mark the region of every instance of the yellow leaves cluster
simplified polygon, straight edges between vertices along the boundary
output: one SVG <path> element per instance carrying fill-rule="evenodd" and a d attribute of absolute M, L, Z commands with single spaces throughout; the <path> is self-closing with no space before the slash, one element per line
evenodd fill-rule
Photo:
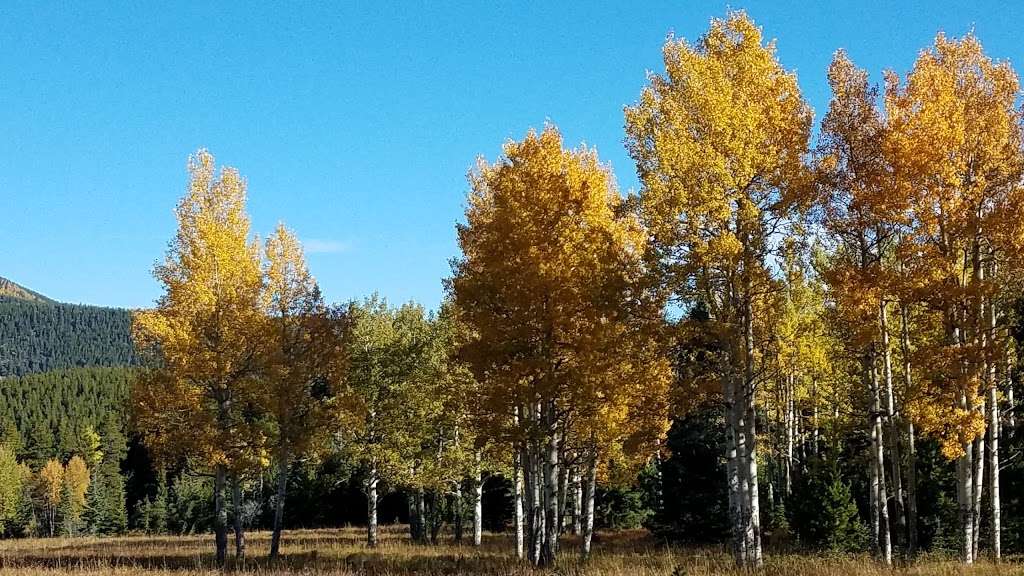
<path fill-rule="evenodd" d="M 506 143 L 503 157 L 493 165 L 481 160 L 469 177 L 471 188 L 465 224 L 458 229 L 463 258 L 455 263 L 449 287 L 461 318 L 473 336 L 461 349 L 483 388 L 487 410 L 505 417 L 498 425 L 509 426 L 515 406 L 554 400 L 561 411 L 571 412 L 577 435 L 618 442 L 637 435 L 644 425 L 663 431 L 665 415 L 651 417 L 665 402 L 645 402 L 644 398 L 656 396 L 666 388 L 671 376 L 653 341 L 638 330 L 634 318 L 648 311 L 642 282 L 646 236 L 637 217 L 626 210 L 609 171 L 592 149 L 565 150 L 558 130 L 550 125 L 539 133 L 531 131 L 522 141 Z"/>
<path fill-rule="evenodd" d="M 304 424 L 284 417 L 293 412 L 313 416 L 296 408 L 316 371 L 328 372 L 322 357 L 336 350 L 316 285 L 305 266 L 298 238 L 281 225 L 266 242 L 265 259 L 258 242 L 250 238 L 250 223 L 245 211 L 246 183 L 236 170 L 227 167 L 217 172 L 212 154 L 202 149 L 188 159 L 189 179 L 188 191 L 177 207 L 178 230 L 164 261 L 153 272 L 165 289 L 155 308 L 134 313 L 132 333 L 139 348 L 153 356 L 153 368 L 140 377 L 133 388 L 134 417 L 146 443 L 158 457 L 172 458 L 185 455 L 204 466 L 229 466 L 241 470 L 268 465 L 271 437 L 304 446 L 308 436 L 288 429 Z M 308 353 L 314 344 L 326 346 L 325 353 L 298 363 L 296 356 Z M 247 415 L 261 410 L 272 415 L 272 428 Z"/>
<path fill-rule="evenodd" d="M 695 45 L 671 38 L 664 46 L 665 76 L 652 75 L 637 104 L 626 109 L 627 143 L 644 186 L 644 218 L 658 244 L 687 247 L 687 260 L 693 269 L 716 267 L 735 268 L 744 235 L 756 236 L 751 240 L 763 242 L 767 239 L 757 238 L 762 220 L 771 219 L 807 201 L 806 171 L 803 161 L 810 133 L 811 111 L 801 96 L 795 75 L 783 69 L 777 60 L 773 44 L 763 44 L 761 32 L 743 12 L 732 12 L 725 20 L 714 20 L 708 33 Z"/>

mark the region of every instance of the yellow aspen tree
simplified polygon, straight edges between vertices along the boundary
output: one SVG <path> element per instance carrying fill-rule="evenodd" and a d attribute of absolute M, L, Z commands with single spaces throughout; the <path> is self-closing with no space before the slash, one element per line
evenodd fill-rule
<path fill-rule="evenodd" d="M 942 337 L 924 343 L 932 360 L 919 385 L 924 388 L 914 414 L 923 430 L 941 437 L 946 455 L 957 460 L 958 501 L 963 539 L 962 559 L 971 564 L 978 553 L 986 426 L 986 391 L 996 385 L 989 368 L 1002 347 L 992 325 L 992 304 L 999 288 L 997 273 L 1016 266 L 1016 258 L 1010 258 L 1022 235 L 1020 192 L 1022 171 L 1021 116 L 1016 104 L 1020 91 L 1017 75 L 1008 63 L 991 61 L 973 33 L 957 40 L 938 35 L 933 46 L 921 53 L 903 82 L 893 73 L 887 74 L 886 106 L 891 129 L 885 144 L 900 185 L 906 188 L 913 226 L 905 238 L 915 256 L 906 272 L 920 284 L 919 299 L 937 318 Z M 997 526 L 993 548 L 999 549 Z M 998 509 L 998 495 L 992 507 Z"/>
<path fill-rule="evenodd" d="M 133 316 L 133 336 L 138 347 L 154 355 L 154 367 L 142 375 L 132 388 L 134 415 L 144 442 L 160 458 L 186 457 L 197 469 L 211 471 L 214 478 L 214 522 L 217 563 L 226 562 L 228 516 L 224 491 L 230 479 L 266 462 L 265 434 L 243 415 L 256 404 L 254 392 L 260 370 L 266 323 L 262 300 L 263 283 L 259 244 L 250 237 L 250 223 L 245 211 L 246 183 L 238 172 L 230 167 L 217 172 L 213 155 L 202 149 L 188 159 L 190 177 L 187 193 L 177 207 L 178 230 L 163 261 L 153 272 L 165 291 L 152 310 L 140 311 Z M 244 535 L 236 529 L 236 553 L 244 553 Z"/>
<path fill-rule="evenodd" d="M 811 113 L 800 92 L 795 75 L 785 70 L 776 58 L 774 43 L 763 43 L 762 32 L 744 12 L 730 12 L 726 18 L 713 20 L 707 33 L 696 44 L 670 38 L 663 47 L 664 75 L 652 75 L 637 104 L 626 109 L 627 144 L 642 183 L 641 208 L 652 239 L 652 256 L 665 290 L 682 306 L 702 302 L 723 338 L 731 369 L 720 379 L 727 412 L 727 463 L 734 558 L 739 566 L 762 565 L 755 402 L 760 352 L 754 330 L 774 288 L 767 260 L 775 249 L 774 238 L 797 209 L 806 202 L 806 165 Z"/>
<path fill-rule="evenodd" d="M 849 351 L 860 360 L 860 374 L 867 397 L 867 409 L 870 439 L 869 497 L 871 540 L 876 553 L 887 563 L 892 563 L 892 540 L 888 506 L 889 492 L 886 480 L 886 451 L 891 465 L 890 480 L 898 484 L 900 475 L 894 448 L 895 434 L 893 428 L 885 429 L 893 414 L 892 376 L 887 317 L 888 290 L 892 280 L 885 265 L 886 256 L 891 253 L 905 205 L 899 202 L 898 188 L 892 185 L 883 148 L 887 128 L 877 105 L 878 90 L 869 83 L 866 72 L 855 67 L 843 51 L 838 51 L 829 69 L 828 78 L 833 95 L 828 111 L 822 122 L 817 168 L 825 228 L 832 243 L 832 255 L 825 272 L 832 300 L 844 330 Z"/>
<path fill-rule="evenodd" d="M 64 467 L 60 462 L 51 458 L 39 471 L 36 478 L 36 488 L 49 536 L 54 536 L 56 532 L 57 517 L 63 491 L 64 481 Z"/>
<path fill-rule="evenodd" d="M 292 462 L 317 450 L 327 441 L 329 404 L 332 393 L 339 386 L 344 363 L 343 335 L 344 325 L 341 318 L 324 304 L 318 285 L 306 266 L 301 244 L 296 236 L 280 223 L 274 233 L 266 240 L 264 267 L 265 284 L 264 303 L 269 324 L 265 336 L 267 345 L 263 378 L 264 384 L 259 387 L 260 404 L 272 429 L 271 438 L 277 470 L 270 558 L 275 560 L 279 555 L 288 477 Z"/>
<path fill-rule="evenodd" d="M 472 338 L 461 349 L 482 388 L 483 402 L 496 417 L 496 424 L 517 440 L 523 474 L 527 555 L 536 564 L 551 565 L 558 550 L 559 481 L 567 423 L 581 404 L 580 394 L 592 379 L 607 378 L 616 359 L 610 342 L 618 339 L 631 315 L 644 247 L 644 235 L 637 219 L 628 213 L 607 169 L 591 149 L 564 150 L 559 130 L 550 125 L 539 133 L 531 131 L 523 141 L 506 143 L 503 157 L 492 165 L 482 160 L 471 174 L 466 223 L 457 227 L 463 256 L 454 263 L 449 289 Z"/>

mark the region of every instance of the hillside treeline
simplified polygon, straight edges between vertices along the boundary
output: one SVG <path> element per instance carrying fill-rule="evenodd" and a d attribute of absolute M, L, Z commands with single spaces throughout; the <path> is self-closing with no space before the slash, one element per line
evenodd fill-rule
<path fill-rule="evenodd" d="M 134 349 L 130 337 L 131 314 L 127 310 L 41 301 L 34 301 L 10 297 L 0 297 L 0 377 L 13 376 L 59 369 L 90 366 L 119 366 L 135 363 Z"/>

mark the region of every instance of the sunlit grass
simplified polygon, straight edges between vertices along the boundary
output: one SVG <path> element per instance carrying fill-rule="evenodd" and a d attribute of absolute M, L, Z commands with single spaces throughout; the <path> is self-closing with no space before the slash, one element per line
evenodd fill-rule
<path fill-rule="evenodd" d="M 290 531 L 285 534 L 281 561 L 271 565 L 265 558 L 269 545 L 269 533 L 252 533 L 248 540 L 248 559 L 244 564 L 231 562 L 226 569 L 230 572 L 272 575 L 346 575 L 365 574 L 385 576 L 474 574 L 513 576 L 539 573 L 527 564 L 512 558 L 510 536 L 486 534 L 481 548 L 453 544 L 449 538 L 437 546 L 412 544 L 401 527 L 383 528 L 379 547 L 372 551 L 365 546 L 361 529 L 311 530 Z M 5 575 L 172 575 L 184 576 L 218 574 L 212 556 L 212 537 L 208 535 L 190 536 L 130 536 L 117 538 L 29 539 L 0 541 L 0 574 Z M 558 566 L 540 573 L 564 575 L 627 576 L 701 576 L 738 574 L 724 548 L 675 548 L 659 544 L 642 531 L 599 535 L 592 559 L 583 564 L 577 554 L 578 541 L 572 536 L 564 538 Z M 925 576 L 1006 574 L 1024 574 L 1024 567 L 1011 561 L 998 565 L 982 563 L 966 569 L 955 560 L 933 557 L 905 567 L 887 568 L 864 556 L 825 556 L 778 554 L 768 556 L 763 574 L 771 576 L 865 576 L 901 574 Z"/>

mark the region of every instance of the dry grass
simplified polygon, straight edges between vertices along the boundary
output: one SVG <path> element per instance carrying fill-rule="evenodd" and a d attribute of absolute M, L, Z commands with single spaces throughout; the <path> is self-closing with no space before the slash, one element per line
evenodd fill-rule
<path fill-rule="evenodd" d="M 410 544 L 402 529 L 384 528 L 380 545 L 375 551 L 365 548 L 361 529 L 292 531 L 285 534 L 282 560 L 272 566 L 264 558 L 270 543 L 267 532 L 249 535 L 249 560 L 243 565 L 230 564 L 226 571 L 246 574 L 311 576 L 368 574 L 383 576 L 480 574 L 498 576 L 522 576 L 544 573 L 512 558 L 510 538 L 500 535 L 485 535 L 484 545 L 478 549 L 446 543 L 435 547 Z M 0 575 L 30 576 L 63 574 L 88 575 L 165 575 L 192 576 L 220 574 L 213 564 L 210 535 L 181 537 L 144 537 L 10 540 L 0 543 Z M 726 553 L 719 549 L 683 549 L 660 546 L 641 531 L 601 535 L 593 558 L 585 565 L 578 560 L 573 537 L 567 537 L 559 565 L 545 573 L 561 575 L 628 576 L 703 576 L 736 574 Z M 982 564 L 966 569 L 950 559 L 931 559 L 889 570 L 865 557 L 815 557 L 790 554 L 770 556 L 762 573 L 767 576 L 890 576 L 894 574 L 911 576 L 980 575 L 1024 575 L 1024 566 L 1014 563 Z"/>

